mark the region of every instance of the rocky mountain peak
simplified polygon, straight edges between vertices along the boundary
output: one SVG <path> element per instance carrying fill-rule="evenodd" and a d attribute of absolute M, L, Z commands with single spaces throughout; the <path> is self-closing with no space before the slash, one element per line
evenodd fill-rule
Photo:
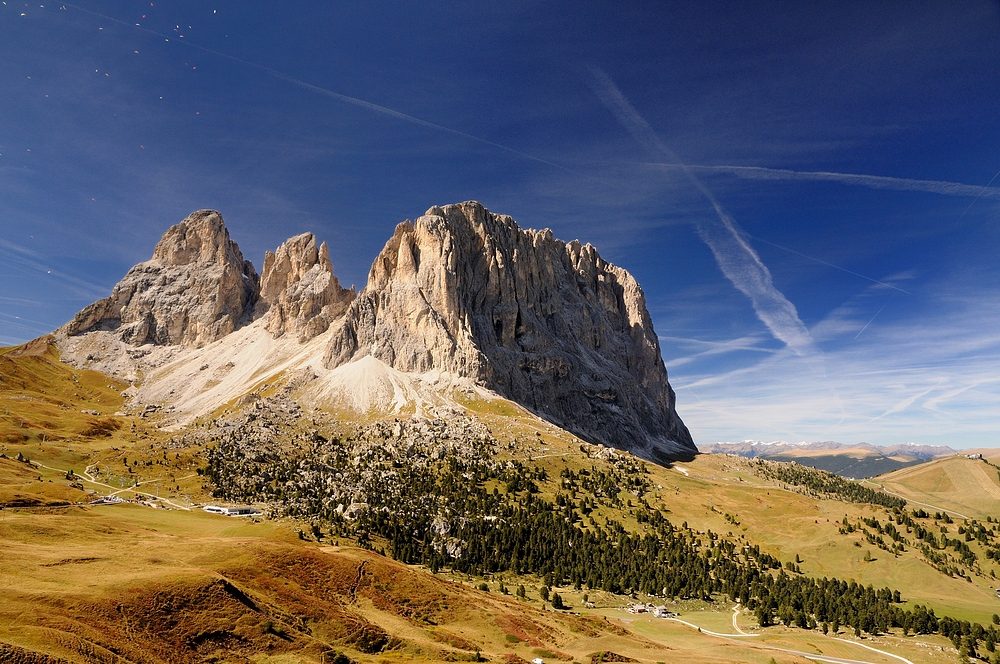
<path fill-rule="evenodd" d="M 296 334 L 301 342 L 325 331 L 333 319 L 342 314 L 355 296 L 354 290 L 343 289 L 334 273 L 325 241 L 317 248 L 315 236 L 311 233 L 303 233 L 289 239 L 273 252 L 266 252 L 260 284 L 260 298 L 255 307 L 255 317 L 267 316 L 266 327 L 276 337 L 287 333 Z"/>
<path fill-rule="evenodd" d="M 220 213 L 214 210 L 198 210 L 168 229 L 154 248 L 152 260 L 171 266 L 180 266 L 196 263 L 209 263 L 242 265 L 244 260 L 237 244 L 231 240 Z"/>
<path fill-rule="evenodd" d="M 244 259 L 237 244 L 231 240 L 220 213 L 212 210 L 202 210 L 192 214 L 168 230 L 156 246 L 152 259 L 134 266 L 114 288 L 111 295 L 83 309 L 59 331 L 70 336 L 97 329 L 115 331 L 124 342 L 137 345 L 148 343 L 199 346 L 212 342 L 234 331 L 252 312 L 258 289 L 258 277 L 251 263 Z"/>
<path fill-rule="evenodd" d="M 472 379 L 582 437 L 652 457 L 681 457 L 697 451 L 674 409 L 674 399 L 641 288 L 627 271 L 605 262 L 592 246 L 555 239 L 551 231 L 522 230 L 511 217 L 493 214 L 476 201 L 434 208 L 413 222 L 402 222 L 375 261 L 366 286 L 335 326 L 324 364 L 332 368 L 370 355 L 403 372 L 445 371 Z"/>
<path fill-rule="evenodd" d="M 697 451 L 675 409 L 675 400 L 640 286 L 627 271 L 604 260 L 592 245 L 556 239 L 550 230 L 524 230 L 509 216 L 493 214 L 478 202 L 433 207 L 417 219 L 400 223 L 373 263 L 365 289 L 358 294 L 339 285 L 326 247 L 309 232 L 293 237 L 266 255 L 261 278 L 232 241 L 218 212 L 202 209 L 170 228 L 156 246 L 152 259 L 133 267 L 106 298 L 88 306 L 58 332 L 81 358 L 92 356 L 88 348 L 100 346 L 105 356 L 132 356 L 122 345 L 204 346 L 253 321 L 273 337 L 290 335 L 302 342 L 330 330 L 321 364 L 331 375 L 344 365 L 371 357 L 395 371 L 410 374 L 446 373 L 489 389 L 582 438 L 657 459 L 689 457 Z M 251 343 L 258 333 L 248 329 L 239 344 Z M 68 341 L 95 329 L 102 335 Z"/>

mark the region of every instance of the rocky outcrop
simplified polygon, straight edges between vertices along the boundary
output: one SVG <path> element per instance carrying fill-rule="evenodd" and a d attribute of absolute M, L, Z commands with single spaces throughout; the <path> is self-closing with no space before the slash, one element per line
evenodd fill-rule
<path fill-rule="evenodd" d="M 401 223 L 372 266 L 367 285 L 336 324 L 324 362 L 329 369 L 370 355 L 399 370 L 409 372 L 446 371 L 472 379 L 590 441 L 603 443 L 658 459 L 688 457 L 697 452 L 689 433 L 675 412 L 675 401 L 640 287 L 627 271 L 605 262 L 591 245 L 556 240 L 550 231 L 521 230 L 511 217 L 494 215 L 476 202 L 432 208 L 414 223 Z"/>
<path fill-rule="evenodd" d="M 203 209 L 170 228 L 155 248 L 152 259 L 133 267 L 108 297 L 85 308 L 56 334 L 66 357 L 125 376 L 139 376 L 147 355 L 155 367 L 225 336 L 253 320 L 256 326 L 242 332 L 241 345 L 254 341 L 259 333 L 305 341 L 330 331 L 322 363 L 328 371 L 370 356 L 401 373 L 447 372 L 462 382 L 474 381 L 593 443 L 602 443 L 658 460 L 689 457 L 697 451 L 679 416 L 641 288 L 627 271 L 605 262 L 591 245 L 556 240 L 550 231 L 521 230 L 511 217 L 494 215 L 474 201 L 430 210 L 414 222 L 401 223 L 373 264 L 366 288 L 359 294 L 341 287 L 334 274 L 327 247 L 308 233 L 293 237 L 266 255 L 261 279 L 231 239 L 218 212 Z M 134 348 L 151 342 L 159 348 Z M 266 356 L 253 359 L 266 365 Z"/>
<path fill-rule="evenodd" d="M 354 289 L 343 289 L 334 274 L 326 243 L 322 243 L 318 248 L 313 234 L 305 233 L 289 239 L 274 252 L 266 252 L 260 283 L 260 294 L 255 309 L 255 318 L 265 317 L 266 329 L 276 338 L 287 333 L 295 335 L 302 342 L 325 332 L 333 320 L 344 312 L 355 296 Z"/>
<path fill-rule="evenodd" d="M 94 330 L 113 330 L 127 343 L 137 345 L 145 344 L 203 346 L 232 332 L 251 315 L 258 291 L 258 277 L 251 263 L 244 259 L 237 244 L 232 241 L 219 213 L 211 210 L 201 210 L 190 215 L 167 231 L 155 248 L 152 259 L 134 266 L 114 288 L 111 295 L 85 308 L 59 331 L 71 336 Z"/>

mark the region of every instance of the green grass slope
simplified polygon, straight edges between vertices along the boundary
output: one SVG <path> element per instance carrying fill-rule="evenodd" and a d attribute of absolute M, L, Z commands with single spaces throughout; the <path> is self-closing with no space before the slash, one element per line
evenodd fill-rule
<path fill-rule="evenodd" d="M 605 651 L 612 661 L 807 661 L 791 651 L 870 661 L 893 661 L 837 639 L 853 640 L 854 628 L 842 625 L 838 634 L 777 624 L 752 643 L 706 633 L 757 628 L 754 614 L 722 594 L 658 597 L 607 567 L 615 556 L 628 562 L 631 549 L 671 531 L 679 548 L 705 562 L 705 580 L 724 568 L 725 555 L 749 565 L 752 548 L 785 568 L 762 572 L 797 583 L 826 577 L 900 591 L 900 611 L 924 605 L 937 613 L 988 626 L 999 609 L 1000 539 L 985 489 L 995 468 L 980 461 L 949 459 L 902 470 L 880 479 L 891 492 L 951 511 L 950 516 L 926 506 L 869 503 L 861 487 L 789 464 L 771 466 L 734 456 L 707 455 L 667 468 L 586 443 L 503 400 L 467 399 L 465 407 L 489 433 L 489 450 L 464 458 L 429 455 L 424 475 L 382 450 L 394 444 L 363 441 L 363 426 L 318 411 L 266 423 L 272 438 L 248 440 L 240 463 L 226 464 L 226 444 L 240 431 L 225 420 L 237 411 L 177 432 L 160 431 L 150 419 L 122 414 L 121 386 L 98 373 L 70 369 L 46 341 L 0 351 L 0 507 L 0 652 L 0 657 L 18 661 L 244 661 L 327 662 L 335 650 L 356 661 L 460 661 L 480 658 L 514 664 L 533 659 L 597 662 Z M 536 529 L 524 531 L 556 559 L 569 553 L 567 539 L 543 540 L 555 531 L 603 542 L 583 567 L 539 574 L 528 558 L 513 566 L 503 555 L 511 537 L 494 539 L 495 553 L 471 547 L 464 557 L 426 556 L 443 525 L 421 520 L 421 504 L 449 518 L 450 537 L 486 514 L 484 534 L 516 526 L 519 510 L 534 510 Z M 938 635 L 905 635 L 899 628 L 866 631 L 863 641 L 920 662 L 938 661 L 958 645 Z M 368 517 L 342 519 L 332 496 L 355 478 L 368 493 Z M 269 517 L 255 522 L 205 514 L 196 505 L 220 500 L 255 502 Z M 695 626 L 629 615 L 621 607 L 638 600 L 666 605 Z M 98 494 L 114 494 L 167 510 L 138 505 L 80 506 Z M 638 573 L 664 565 L 688 575 L 665 555 L 637 565 Z M 309 450 L 337 448 L 317 467 Z M 556 610 L 546 592 L 560 595 L 570 610 Z M 981 634 L 972 649 L 989 656 Z M 621 578 L 613 591 L 599 579 Z"/>
<path fill-rule="evenodd" d="M 955 515 L 983 520 L 987 517 L 1000 517 L 1000 468 L 986 459 L 971 459 L 962 454 L 889 473 L 871 481 L 931 511 L 949 510 Z"/>

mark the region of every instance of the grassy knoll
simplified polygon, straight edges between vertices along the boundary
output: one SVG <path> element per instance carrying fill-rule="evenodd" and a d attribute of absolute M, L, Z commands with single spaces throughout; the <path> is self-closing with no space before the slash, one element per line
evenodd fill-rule
<path fill-rule="evenodd" d="M 810 660 L 776 650 L 781 649 L 845 659 L 858 660 L 880 664 L 898 664 L 900 660 L 865 648 L 865 646 L 904 657 L 917 664 L 936 664 L 956 661 L 956 652 L 947 640 L 939 637 L 906 638 L 890 636 L 861 639 L 854 639 L 843 630 L 838 634 L 824 635 L 820 633 L 777 627 L 768 629 L 759 637 L 742 637 L 720 638 L 696 631 L 677 622 L 642 616 L 628 616 L 620 619 L 629 621 L 627 627 L 637 634 L 656 642 L 712 642 L 725 645 L 732 654 L 734 661 L 755 661 L 750 658 L 762 658 L 756 661 L 768 661 L 772 656 L 777 662 Z M 731 621 L 732 614 L 706 612 L 683 613 L 680 618 L 703 629 L 725 634 L 735 634 Z"/>
<path fill-rule="evenodd" d="M 910 468 L 904 469 L 875 478 L 870 481 L 915 503 L 923 503 L 928 511 L 951 510 L 953 517 L 963 515 L 978 519 L 1000 516 L 1000 471 L 995 465 L 979 459 L 970 459 L 963 455 L 957 455 Z"/>
<path fill-rule="evenodd" d="M 971 572 L 972 583 L 964 578 L 943 574 L 928 563 L 914 546 L 896 556 L 868 543 L 860 530 L 846 535 L 840 532 L 844 516 L 854 525 L 866 517 L 886 522 L 888 513 L 884 508 L 829 499 L 816 499 L 759 479 L 750 472 L 751 465 L 741 458 L 721 455 L 702 455 L 690 464 L 679 464 L 687 473 L 650 466 L 652 474 L 664 488 L 660 495 L 672 521 L 688 523 L 699 530 L 727 534 L 755 543 L 782 561 L 801 559 L 797 566 L 808 576 L 853 579 L 860 583 L 897 588 L 910 603 L 933 606 L 938 614 L 987 623 L 1000 609 L 1000 601 L 993 590 L 1000 582 L 989 573 L 1000 574 L 1000 565 L 986 559 L 983 548 L 973 541 L 969 546 L 979 553 L 978 572 Z M 922 523 L 938 530 L 943 524 L 927 518 Z M 948 527 L 953 538 L 960 521 Z"/>

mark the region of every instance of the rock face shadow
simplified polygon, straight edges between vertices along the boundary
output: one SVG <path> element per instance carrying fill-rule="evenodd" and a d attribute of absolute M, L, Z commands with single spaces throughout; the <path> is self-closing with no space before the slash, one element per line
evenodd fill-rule
<path fill-rule="evenodd" d="M 265 256 L 261 277 L 231 239 L 218 212 L 202 209 L 169 229 L 156 246 L 151 260 L 133 267 L 108 297 L 87 307 L 56 333 L 65 339 L 104 330 L 130 349 L 146 345 L 195 348 L 206 346 L 255 321 L 273 338 L 291 336 L 301 344 L 328 333 L 322 364 L 327 371 L 370 357 L 403 374 L 442 372 L 473 381 L 586 440 L 626 450 L 659 462 L 691 458 L 698 451 L 675 409 L 675 401 L 641 287 L 626 270 L 604 261 L 592 245 L 557 240 L 550 230 L 525 230 L 510 217 L 493 214 L 476 201 L 431 208 L 414 222 L 401 223 L 373 263 L 367 285 L 360 293 L 340 287 L 326 248 L 310 232 L 293 237 Z"/>

